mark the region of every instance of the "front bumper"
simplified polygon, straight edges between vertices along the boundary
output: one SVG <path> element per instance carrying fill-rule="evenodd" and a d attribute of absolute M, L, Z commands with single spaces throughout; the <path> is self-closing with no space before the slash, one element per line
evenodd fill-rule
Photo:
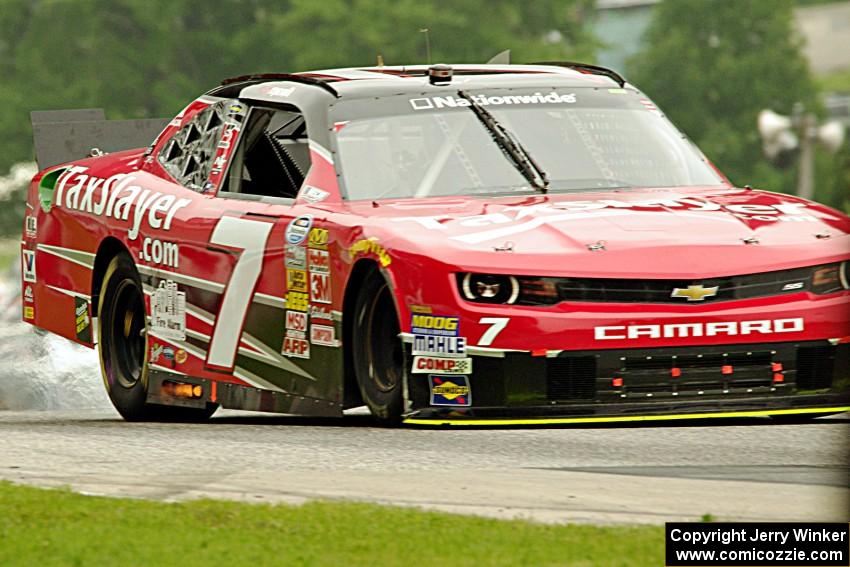
<path fill-rule="evenodd" d="M 530 353 L 508 352 L 502 357 L 474 357 L 473 373 L 468 377 L 469 405 L 432 405 L 432 383 L 427 374 L 411 374 L 409 378 L 411 410 L 406 416 L 406 423 L 472 425 L 579 423 L 763 416 L 770 415 L 841 412 L 850 410 L 850 345 L 819 341 L 584 351 L 566 351 L 537 357 Z"/>

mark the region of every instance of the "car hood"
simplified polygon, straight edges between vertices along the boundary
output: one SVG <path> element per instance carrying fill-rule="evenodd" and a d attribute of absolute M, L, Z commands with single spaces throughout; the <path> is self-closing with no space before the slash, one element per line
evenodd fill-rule
<path fill-rule="evenodd" d="M 352 204 L 353 212 L 363 215 L 364 235 L 377 238 L 393 255 L 421 254 L 463 270 L 556 275 L 626 277 L 706 277 L 760 272 L 850 258 L 850 218 L 830 208 L 792 196 L 754 190 L 714 187 L 678 189 L 654 189 L 522 197 L 427 199 Z"/>

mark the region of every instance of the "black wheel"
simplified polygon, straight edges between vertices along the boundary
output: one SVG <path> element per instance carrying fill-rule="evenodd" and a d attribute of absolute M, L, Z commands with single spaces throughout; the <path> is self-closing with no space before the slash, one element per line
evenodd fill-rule
<path fill-rule="evenodd" d="M 353 362 L 358 385 L 363 399 L 377 421 L 390 425 L 400 423 L 404 406 L 404 395 L 406 366 L 403 345 L 399 337 L 400 329 L 398 317 L 390 288 L 382 275 L 376 269 L 365 281 L 358 294 L 354 309 L 353 340 Z"/>
<path fill-rule="evenodd" d="M 101 287 L 99 305 L 98 345 L 103 379 L 111 402 L 124 419 L 130 421 L 193 421 L 206 419 L 218 408 L 212 403 L 205 409 L 162 406 L 146 403 L 148 380 L 148 363 L 147 320 L 143 290 L 139 275 L 129 255 L 121 253 L 113 258 L 106 271 Z"/>

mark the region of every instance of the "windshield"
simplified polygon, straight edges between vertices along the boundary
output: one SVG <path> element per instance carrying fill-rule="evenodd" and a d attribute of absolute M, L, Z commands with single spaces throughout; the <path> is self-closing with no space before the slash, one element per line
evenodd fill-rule
<path fill-rule="evenodd" d="M 639 92 L 622 89 L 492 89 L 469 92 L 476 103 L 482 106 L 518 140 L 548 176 L 552 193 L 617 188 L 721 185 L 722 181 L 697 149 Z M 332 117 L 344 189 L 347 199 L 371 199 L 535 192 L 527 179 L 520 173 L 464 98 L 442 91 L 439 96 L 399 95 L 339 102 L 333 109 Z"/>

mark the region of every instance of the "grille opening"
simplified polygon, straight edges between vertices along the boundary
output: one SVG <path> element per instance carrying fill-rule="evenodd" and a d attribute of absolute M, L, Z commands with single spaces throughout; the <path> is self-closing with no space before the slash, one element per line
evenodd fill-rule
<path fill-rule="evenodd" d="M 584 400 L 594 399 L 596 395 L 596 358 L 592 356 L 582 356 L 578 357 L 567 357 L 551 358 L 546 360 L 546 371 L 547 399 L 555 401 Z"/>
<path fill-rule="evenodd" d="M 829 345 L 800 347 L 797 352 L 797 369 L 796 382 L 798 390 L 821 389 L 832 387 L 832 381 L 834 372 L 835 354 L 835 348 Z"/>

